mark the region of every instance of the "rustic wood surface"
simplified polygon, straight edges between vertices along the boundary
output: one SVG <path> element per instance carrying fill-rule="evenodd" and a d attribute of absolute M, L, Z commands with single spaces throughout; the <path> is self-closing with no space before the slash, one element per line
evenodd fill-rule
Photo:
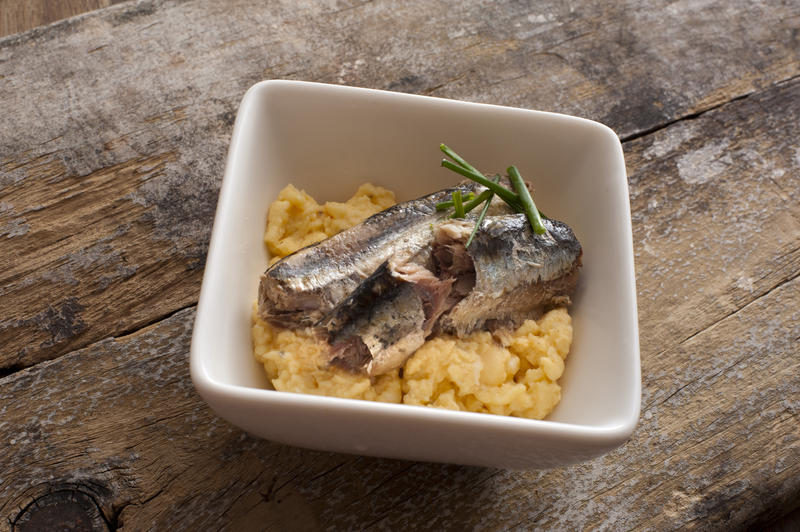
<path fill-rule="evenodd" d="M 710 529 L 762 526 L 800 507 L 800 116 L 800 4 L 738 1 L 640 3 L 546 2 L 314 2 L 144 2 L 123 4 L 0 40 L 0 309 L 0 470 L 0 525 L 22 530 L 69 522 L 96 529 L 334 529 L 395 528 Z M 516 472 L 376 459 L 307 451 L 250 438 L 214 416 L 194 392 L 187 373 L 190 334 L 220 178 L 236 106 L 247 87 L 269 77 L 340 83 L 570 113 L 605 122 L 621 135 L 628 165 L 636 258 L 643 387 L 642 419 L 630 442 L 606 456 L 577 466 L 542 472 Z"/>
<path fill-rule="evenodd" d="M 121 0 L 0 0 L 0 37 L 17 33 L 86 12 L 102 8 L 121 2 Z"/>

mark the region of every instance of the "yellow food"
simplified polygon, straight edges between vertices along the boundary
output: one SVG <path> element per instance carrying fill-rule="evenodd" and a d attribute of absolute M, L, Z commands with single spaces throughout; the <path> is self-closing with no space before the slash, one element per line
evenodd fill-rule
<path fill-rule="evenodd" d="M 273 262 L 301 248 L 323 240 L 359 223 L 371 215 L 386 209 L 395 203 L 395 195 L 386 189 L 368 184 L 361 185 L 355 195 L 344 203 L 330 202 L 320 205 L 309 195 L 290 184 L 280 192 L 277 199 L 270 206 L 264 240 L 268 249 L 273 256 Z"/>
<path fill-rule="evenodd" d="M 369 377 L 358 375 L 336 368 L 327 368 L 323 358 L 325 346 L 303 330 L 296 331 L 280 329 L 273 327 L 256 316 L 256 310 L 254 306 L 254 320 L 252 331 L 256 359 L 264 365 L 266 372 L 276 390 L 359 399 L 399 403 L 401 399 L 401 382 L 397 371 L 380 376 L 372 383 Z"/>
<path fill-rule="evenodd" d="M 561 399 L 560 379 L 572 339 L 571 319 L 565 308 L 551 310 L 539 320 L 526 320 L 517 330 L 499 331 L 494 334 L 478 331 L 460 338 L 444 335 L 430 339 L 408 360 L 402 370 L 396 370 L 373 379 L 325 364 L 325 346 L 305 330 L 286 330 L 273 327 L 259 318 L 254 306 L 252 332 L 255 358 L 264 365 L 268 377 L 276 390 L 408 404 L 540 419 L 550 414 Z M 265 241 L 275 260 L 305 246 L 317 242 L 359 223 L 369 216 L 394 204 L 394 193 L 366 183 L 360 187 L 354 197 L 344 203 L 327 202 L 323 207 L 307 194 L 290 185 L 283 189 L 270 208 Z"/>

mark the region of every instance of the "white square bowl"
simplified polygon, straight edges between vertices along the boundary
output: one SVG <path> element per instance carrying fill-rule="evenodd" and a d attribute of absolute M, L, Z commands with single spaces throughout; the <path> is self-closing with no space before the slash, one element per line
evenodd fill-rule
<path fill-rule="evenodd" d="M 563 115 L 374 90 L 292 81 L 267 81 L 254 85 L 245 95 L 238 112 L 216 214 L 194 328 L 191 352 L 191 375 L 197 391 L 220 416 L 251 434 L 286 444 L 322 450 L 407 459 L 519 469 L 561 466 L 598 456 L 627 441 L 639 417 L 641 384 L 631 225 L 626 173 L 620 141 L 611 129 L 596 122 Z M 572 308 L 574 341 L 561 382 L 562 401 L 548 419 L 543 421 L 274 391 L 253 356 L 250 332 L 252 306 L 257 294 L 258 279 L 269 259 L 262 241 L 268 206 L 286 184 L 292 183 L 321 201 L 347 199 L 361 183 L 369 181 L 395 191 L 402 202 L 457 183 L 460 177 L 439 166 L 443 141 L 485 172 L 500 172 L 513 163 L 534 186 L 536 202 L 548 215 L 570 224 L 583 246 L 583 266 Z"/>

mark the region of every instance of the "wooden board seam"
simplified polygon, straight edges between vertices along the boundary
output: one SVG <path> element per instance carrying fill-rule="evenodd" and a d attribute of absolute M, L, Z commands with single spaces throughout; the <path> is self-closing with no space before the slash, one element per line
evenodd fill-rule
<path fill-rule="evenodd" d="M 660 357 L 669 351 L 681 346 L 690 341 L 697 336 L 713 328 L 729 318 L 746 309 L 747 307 L 756 303 L 763 298 L 768 296 L 774 291 L 781 288 L 784 285 L 791 282 L 800 277 L 800 270 L 792 276 L 778 283 L 766 291 L 722 317 L 699 330 L 677 343 L 657 353 L 654 357 Z M 684 388 L 701 379 L 707 377 L 707 375 L 703 375 L 683 385 L 664 400 L 654 401 L 641 408 L 643 413 L 655 405 L 661 404 Z"/>
<path fill-rule="evenodd" d="M 108 340 L 117 340 L 141 333 L 180 312 L 184 310 L 197 306 L 197 300 L 192 303 L 184 306 L 157 317 L 138 327 L 122 331 L 119 333 L 111 336 L 105 337 L 52 358 L 28 365 L 12 365 L 4 367 L 0 367 L 0 387 L 6 378 L 11 378 L 19 372 L 30 370 L 42 364 L 48 364 L 56 361 L 77 351 L 88 348 Z"/>
<path fill-rule="evenodd" d="M 624 144 L 639 139 L 643 138 L 682 122 L 693 120 L 699 118 L 708 113 L 724 107 L 730 104 L 738 102 L 767 91 L 768 87 L 764 89 L 753 91 L 736 96 L 728 100 L 691 113 L 686 114 L 660 124 L 657 124 L 649 128 L 620 137 L 620 141 Z"/>

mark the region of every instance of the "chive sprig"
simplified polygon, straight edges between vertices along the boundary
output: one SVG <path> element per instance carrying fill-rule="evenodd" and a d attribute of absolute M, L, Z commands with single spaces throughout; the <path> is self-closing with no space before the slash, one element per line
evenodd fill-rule
<path fill-rule="evenodd" d="M 529 191 L 516 167 L 512 165 L 507 169 L 508 175 L 513 186 L 517 192 L 519 198 L 523 209 L 533 229 L 536 234 L 544 234 L 546 230 L 542 222 L 539 212 L 534 203 Z"/>
<path fill-rule="evenodd" d="M 489 180 L 484 175 L 453 163 L 453 162 L 443 159 L 441 163 L 443 167 L 447 168 L 484 186 L 499 196 L 507 203 L 519 211 L 521 208 L 517 194 L 500 185 Z"/>
<path fill-rule="evenodd" d="M 460 218 L 464 218 L 465 216 L 464 206 L 463 206 L 461 190 L 455 190 L 452 195 L 453 200 L 454 204 L 455 217 Z"/>
<path fill-rule="evenodd" d="M 442 159 L 441 165 L 488 188 L 475 198 L 468 197 L 466 205 L 461 190 L 453 191 L 452 200 L 436 204 L 437 211 L 445 210 L 453 206 L 455 213 L 450 217 L 464 218 L 466 214 L 485 201 L 485 204 L 465 246 L 469 246 L 487 213 L 490 204 L 495 194 L 505 201 L 514 211 L 525 214 L 535 234 L 543 234 L 548 233 L 542 222 L 542 215 L 536 206 L 517 168 L 513 165 L 507 168 L 508 177 L 514 189 L 510 190 L 499 184 L 499 176 L 494 180 L 489 179 L 445 144 L 440 144 L 440 150 L 453 161 Z"/>
<path fill-rule="evenodd" d="M 477 233 L 478 230 L 482 224 L 485 217 L 489 208 L 494 195 L 493 191 L 487 190 L 488 195 L 485 204 L 478 217 L 471 233 L 465 245 L 465 248 L 468 248 Z M 499 175 L 494 181 L 496 182 L 499 181 Z"/>

